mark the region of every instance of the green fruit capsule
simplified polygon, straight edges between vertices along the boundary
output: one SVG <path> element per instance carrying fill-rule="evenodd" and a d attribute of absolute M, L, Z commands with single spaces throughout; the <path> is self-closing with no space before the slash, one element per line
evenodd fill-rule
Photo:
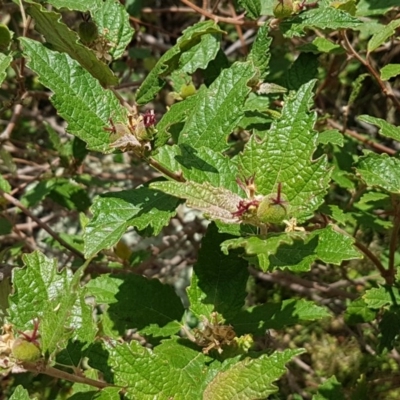
<path fill-rule="evenodd" d="M 93 21 L 84 21 L 82 22 L 81 22 L 78 29 L 78 33 L 81 40 L 84 44 L 89 44 L 93 42 L 97 39 L 98 35 L 98 29 L 96 25 Z"/>
<path fill-rule="evenodd" d="M 17 338 L 13 343 L 11 351 L 13 356 L 19 361 L 23 361 L 32 362 L 38 360 L 41 356 L 41 351 L 37 345 L 22 338 Z"/>
<path fill-rule="evenodd" d="M 264 197 L 260 203 L 257 209 L 257 216 L 260 222 L 267 224 L 281 224 L 287 216 L 287 200 L 285 196 L 281 194 L 278 201 L 276 194 L 271 194 Z"/>
<path fill-rule="evenodd" d="M 276 18 L 287 18 L 294 14 L 295 10 L 294 8 L 293 1 L 291 0 L 276 0 L 273 9 L 273 13 Z"/>

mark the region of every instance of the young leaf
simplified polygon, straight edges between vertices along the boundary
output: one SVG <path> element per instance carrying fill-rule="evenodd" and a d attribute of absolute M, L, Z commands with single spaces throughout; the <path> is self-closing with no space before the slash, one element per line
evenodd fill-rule
<path fill-rule="evenodd" d="M 261 0 L 238 0 L 238 4 L 246 10 L 246 16 L 253 19 L 257 19 L 260 17 L 261 13 Z"/>
<path fill-rule="evenodd" d="M 280 29 L 285 36 L 290 38 L 296 36 L 303 36 L 305 28 L 328 29 L 332 30 L 341 29 L 351 29 L 356 30 L 362 25 L 361 21 L 353 17 L 348 13 L 329 6 L 326 6 L 308 10 L 299 14 L 292 18 L 283 20 L 280 24 Z"/>
<path fill-rule="evenodd" d="M 318 388 L 318 393 L 312 397 L 312 400 L 345 400 L 346 398 L 344 395 L 342 386 L 340 382 L 339 383 L 334 375 L 328 379 L 322 384 Z"/>
<path fill-rule="evenodd" d="M 138 90 L 136 94 L 136 102 L 140 105 L 150 102 L 156 94 L 165 84 L 163 77 L 179 67 L 179 59 L 183 53 L 190 50 L 191 48 L 199 43 L 202 35 L 215 34 L 224 33 L 213 21 L 203 21 L 192 26 L 186 29 L 178 40 L 175 46 L 170 49 L 161 57 L 156 65 L 153 69 L 147 76 Z M 203 51 L 203 47 L 198 49 Z"/>
<path fill-rule="evenodd" d="M 360 157 L 356 170 L 358 175 L 365 181 L 368 186 L 378 187 L 393 193 L 400 194 L 400 176 L 398 172 L 400 168 L 400 160 L 393 157 L 390 157 L 386 154 L 380 154 L 364 151 L 364 156 Z"/>
<path fill-rule="evenodd" d="M 228 149 L 227 137 L 237 125 L 243 114 L 243 105 L 251 89 L 248 85 L 250 80 L 255 76 L 256 71 L 252 62 L 236 62 L 229 68 L 223 70 L 217 79 L 212 83 L 208 89 L 203 87 L 194 97 L 196 99 L 196 103 L 193 109 L 193 113 L 189 115 L 179 137 L 179 144 L 186 143 L 196 148 L 203 146 L 209 147 L 216 151 L 222 151 Z"/>
<path fill-rule="evenodd" d="M 246 145 L 244 151 L 239 157 L 239 168 L 241 175 L 246 177 L 255 176 L 255 182 L 258 194 L 266 195 L 276 193 L 278 184 L 282 183 L 282 192 L 287 196 L 290 207 L 290 212 L 301 222 L 308 218 L 323 201 L 329 182 L 330 173 L 325 156 L 313 161 L 312 157 L 317 145 L 317 133 L 312 130 L 315 120 L 315 113 L 309 113 L 308 109 L 313 95 L 312 90 L 315 82 L 313 81 L 302 86 L 295 95 L 287 96 L 281 118 L 273 123 L 264 140 L 260 142 L 253 136 Z"/>
<path fill-rule="evenodd" d="M 377 33 L 373 35 L 373 36 L 368 43 L 367 49 L 369 53 L 375 50 L 381 45 L 390 37 L 395 34 L 397 28 L 400 27 L 400 20 L 396 19 L 398 20 L 393 20 L 381 30 Z"/>
<path fill-rule="evenodd" d="M 84 12 L 94 9 L 98 3 L 99 0 L 85 0 L 84 2 L 81 0 L 48 0 L 47 3 L 48 3 L 59 9 L 62 8 L 66 8 L 70 10 L 74 10 Z"/>
<path fill-rule="evenodd" d="M 400 64 L 387 64 L 380 70 L 381 74 L 381 79 L 384 80 L 388 80 L 396 76 L 400 75 Z"/>
<path fill-rule="evenodd" d="M 373 117 L 368 115 L 361 115 L 357 117 L 359 120 L 376 126 L 380 128 L 379 133 L 384 136 L 387 137 L 400 141 L 400 128 L 393 125 L 382 119 Z"/>
<path fill-rule="evenodd" d="M 343 147 L 344 143 L 343 134 L 337 130 L 333 129 L 329 130 L 327 130 L 319 133 L 318 138 L 318 143 L 321 144 L 328 144 L 328 143 L 339 146 L 339 147 Z"/>
<path fill-rule="evenodd" d="M 397 306 L 400 304 L 400 293 L 399 289 L 395 287 L 383 286 L 378 287 L 367 290 L 363 296 L 363 298 L 368 307 L 376 309 L 390 305 Z"/>
<path fill-rule="evenodd" d="M 1 53 L 0 54 L 0 85 L 1 85 L 6 77 L 6 72 L 11 63 L 13 59 L 13 57 L 11 56 L 6 56 L 5 54 Z"/>
<path fill-rule="evenodd" d="M 58 112 L 68 123 L 68 131 L 86 142 L 89 149 L 97 151 L 109 152 L 110 134 L 103 129 L 109 124 L 109 119 L 112 118 L 117 121 L 126 119 L 126 110 L 121 106 L 113 93 L 109 90 L 103 89 L 97 80 L 86 71 L 74 60 L 67 55 L 52 51 L 48 49 L 40 43 L 27 38 L 21 38 L 25 56 L 29 57 L 28 66 L 39 75 L 40 82 L 55 93 L 50 99 Z"/>
<path fill-rule="evenodd" d="M 137 189 L 105 194 L 96 198 L 91 209 L 93 216 L 92 220 L 84 227 L 85 254 L 88 258 L 94 255 L 103 249 L 112 247 L 118 242 L 129 226 L 134 226 L 141 230 L 150 227 L 155 235 L 159 233 L 163 226 L 167 224 L 172 216 L 176 213 L 176 208 L 178 204 L 178 200 L 163 193 L 149 189 L 145 187 L 142 187 Z"/>
<path fill-rule="evenodd" d="M 25 389 L 24 389 L 22 385 L 18 385 L 14 390 L 14 391 L 9 400 L 37 400 L 37 397 L 32 398 L 29 394 L 29 392 Z"/>
<path fill-rule="evenodd" d="M 183 183 L 168 181 L 164 181 L 162 182 L 154 182 L 150 184 L 151 188 L 156 189 L 168 194 L 187 200 L 187 205 L 205 212 L 208 217 L 214 220 L 230 223 L 238 223 L 237 218 L 233 215 L 238 209 L 241 197 L 222 187 L 217 187 L 213 186 L 207 182 L 200 184 L 190 181 Z"/>
<path fill-rule="evenodd" d="M 249 274 L 247 268 L 247 262 L 240 258 L 234 253 L 227 255 L 223 254 L 220 248 L 220 244 L 230 236 L 219 234 L 215 225 L 211 224 L 208 228 L 207 232 L 202 241 L 202 246 L 198 256 L 198 260 L 194 267 L 191 284 L 187 291 L 190 303 L 190 309 L 199 319 L 203 316 L 210 320 L 210 313 L 214 311 L 218 312 L 228 319 L 233 317 L 243 307 L 246 294 L 246 285 Z M 212 264 L 209 260 L 213 260 Z"/>
<path fill-rule="evenodd" d="M 110 1 L 97 0 L 94 8 L 90 10 L 92 17 L 96 24 L 100 33 L 110 42 L 111 46 L 110 53 L 114 60 L 115 59 L 120 58 L 125 50 L 125 49 L 132 39 L 134 31 L 130 25 L 129 16 L 123 5 L 118 2 Z"/>
<path fill-rule="evenodd" d="M 157 336 L 170 336 L 176 333 L 181 327 L 179 322 L 182 318 L 184 310 L 181 300 L 176 294 L 172 286 L 162 284 L 156 279 L 150 279 L 137 275 L 120 275 L 116 276 L 108 275 L 103 275 L 99 277 L 91 280 L 86 286 L 89 291 L 95 298 L 97 304 L 109 304 L 107 312 L 114 324 L 114 328 L 122 335 L 128 329 L 137 329 L 143 334 Z M 127 308 L 125 304 L 129 304 L 133 307 Z"/>
<path fill-rule="evenodd" d="M 213 380 L 207 385 L 202 398 L 206 400 L 233 399 L 256 399 L 267 398 L 271 394 L 277 392 L 278 388 L 273 383 L 285 373 L 285 364 L 294 357 L 303 353 L 304 349 L 290 350 L 289 349 L 282 352 L 275 352 L 269 356 L 265 354 L 255 359 L 251 359 L 247 358 L 238 362 L 225 371 L 217 373 Z"/>
<path fill-rule="evenodd" d="M 260 80 L 264 80 L 264 78 L 269 74 L 270 46 L 273 38 L 267 37 L 268 33 L 268 26 L 269 25 L 265 24 L 258 30 L 256 38 L 253 44 L 249 55 L 248 56 L 248 61 L 252 61 L 256 69 L 258 69 L 258 73 Z"/>
<path fill-rule="evenodd" d="M 48 43 L 52 44 L 53 48 L 58 51 L 67 53 L 70 57 L 74 59 L 88 71 L 92 74 L 92 76 L 99 80 L 103 86 L 115 85 L 118 81 L 108 66 L 99 60 L 93 52 L 85 46 L 79 43 L 79 38 L 77 34 L 66 26 L 61 20 L 61 15 L 52 11 L 47 10 L 39 4 L 32 3 L 28 8 L 28 12 L 35 21 L 35 27 L 46 39 Z M 42 72 L 43 76 L 47 76 L 46 72 Z M 26 43 L 21 37 L 21 42 Z M 64 75 L 66 74 L 67 70 L 65 70 Z"/>
<path fill-rule="evenodd" d="M 345 52 L 342 46 L 334 43 L 326 38 L 322 37 L 317 37 L 310 43 L 304 44 L 298 48 L 303 52 L 310 52 L 318 54 L 318 53 L 341 54 Z"/>
<path fill-rule="evenodd" d="M 317 305 L 311 301 L 290 299 L 279 303 L 268 302 L 259 306 L 250 307 L 236 315 L 236 317 L 227 321 L 234 327 L 235 331 L 238 336 L 250 333 L 254 335 L 263 335 L 269 329 L 274 329 L 278 330 L 308 321 L 312 321 L 331 316 L 326 308 Z"/>
<path fill-rule="evenodd" d="M 316 230 L 305 236 L 305 232 L 298 232 L 275 234 L 269 234 L 267 239 L 258 237 L 242 238 L 229 240 L 223 243 L 221 247 L 224 252 L 240 247 L 244 247 L 247 254 L 254 264 L 256 262 L 263 271 L 272 270 L 278 268 L 287 268 L 294 271 L 307 271 L 315 260 L 319 259 L 327 263 L 331 263 L 339 265 L 343 260 L 360 258 L 360 254 L 353 246 L 353 239 L 337 232 L 329 226 L 323 229 Z"/>

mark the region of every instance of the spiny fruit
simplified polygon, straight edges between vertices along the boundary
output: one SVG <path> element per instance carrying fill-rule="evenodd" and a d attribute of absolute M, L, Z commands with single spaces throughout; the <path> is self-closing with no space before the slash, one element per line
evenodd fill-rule
<path fill-rule="evenodd" d="M 11 351 L 13 356 L 19 361 L 25 361 L 32 362 L 38 360 L 41 356 L 41 351 L 35 343 L 27 341 L 26 339 L 20 337 L 16 339 L 13 344 Z"/>
<path fill-rule="evenodd" d="M 81 40 L 84 44 L 89 44 L 93 42 L 97 39 L 98 35 L 98 29 L 96 24 L 92 21 L 84 21 L 82 22 L 81 22 L 78 29 L 78 33 Z"/>
<path fill-rule="evenodd" d="M 278 224 L 282 223 L 287 216 L 287 205 L 286 207 L 287 200 L 285 196 L 278 192 L 278 194 L 270 194 L 264 197 L 261 201 L 257 209 L 257 216 L 260 222 L 265 223 Z"/>

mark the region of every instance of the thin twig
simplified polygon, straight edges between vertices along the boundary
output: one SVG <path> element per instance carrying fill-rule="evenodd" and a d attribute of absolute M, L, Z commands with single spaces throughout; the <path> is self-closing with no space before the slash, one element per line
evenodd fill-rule
<path fill-rule="evenodd" d="M 43 229 L 48 233 L 58 242 L 67 249 L 80 258 L 85 259 L 84 255 L 79 251 L 64 240 L 46 224 L 42 222 L 42 220 L 37 217 L 20 202 L 12 196 L 0 189 L 0 194 L 7 202 L 12 204 L 21 210 L 24 214 L 28 216 L 33 220 Z"/>
<path fill-rule="evenodd" d="M 242 25 L 261 26 L 265 23 L 264 22 L 252 21 L 248 21 L 243 19 L 243 15 L 241 15 L 236 18 L 223 17 L 215 15 L 195 5 L 188 0 L 179 0 L 183 3 L 194 10 L 198 13 L 216 22 L 216 23 L 220 22 L 224 22 L 229 24 L 238 25 Z"/>
<path fill-rule="evenodd" d="M 80 383 L 92 386 L 101 389 L 108 387 L 116 387 L 116 386 L 105 382 L 99 381 L 82 376 L 74 374 L 69 373 L 49 366 L 43 366 L 36 362 L 23 362 L 22 367 L 26 370 L 35 373 L 35 374 L 40 373 L 60 379 L 66 380 L 71 382 Z"/>
<path fill-rule="evenodd" d="M 347 129 L 342 133 L 344 133 L 350 136 L 378 151 L 393 156 L 397 153 L 396 150 L 390 148 L 381 144 L 375 142 L 352 130 Z M 337 122 L 331 119 L 327 119 L 328 123 L 333 127 L 341 131 L 342 132 L 344 127 Z"/>
<path fill-rule="evenodd" d="M 389 251 L 389 265 L 388 274 L 394 282 L 395 272 L 395 257 L 397 249 L 397 244 L 398 236 L 400 228 L 400 204 L 397 197 L 393 196 L 392 199 L 394 211 L 393 210 L 394 215 L 393 222 L 393 228 L 391 234 L 390 244 Z"/>
<path fill-rule="evenodd" d="M 369 72 L 374 78 L 378 84 L 382 91 L 385 96 L 391 99 L 398 111 L 400 111 L 400 101 L 394 94 L 389 83 L 384 83 L 381 79 L 378 73 L 369 62 L 369 61 L 360 56 L 353 47 L 350 42 L 345 31 L 342 31 L 341 34 L 344 42 L 343 44 L 346 50 L 356 58 L 360 63 L 366 67 Z"/>
<path fill-rule="evenodd" d="M 173 172 L 167 169 L 163 166 L 157 161 L 154 158 L 150 157 L 147 161 L 151 166 L 160 172 L 164 175 L 178 182 L 186 182 L 185 178 L 182 176 L 182 172 Z"/>

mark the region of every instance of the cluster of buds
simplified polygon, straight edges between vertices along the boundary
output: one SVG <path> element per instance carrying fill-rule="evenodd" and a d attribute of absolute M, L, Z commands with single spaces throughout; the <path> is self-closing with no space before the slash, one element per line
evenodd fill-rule
<path fill-rule="evenodd" d="M 79 25 L 78 30 L 78 34 L 82 43 L 86 46 L 93 50 L 97 58 L 102 61 L 108 63 L 112 62 L 112 58 L 109 53 L 112 48 L 115 47 L 115 43 L 110 42 L 106 37 L 109 32 L 107 28 L 104 28 L 103 32 L 100 34 L 97 26 L 95 22 L 90 19 L 90 16 L 87 15 L 83 15 L 83 21 Z"/>
<path fill-rule="evenodd" d="M 125 123 L 119 122 L 115 123 L 110 119 L 111 128 L 107 127 L 103 129 L 110 132 L 110 147 L 118 149 L 123 152 L 132 151 L 141 156 L 145 152 L 151 150 L 151 146 L 150 141 L 155 137 L 156 131 L 154 127 L 155 123 L 155 117 L 154 110 L 150 110 L 138 116 L 134 116 L 133 114 L 129 114 Z"/>
<path fill-rule="evenodd" d="M 203 348 L 203 353 L 208 354 L 210 350 L 216 349 L 221 355 L 224 346 L 228 346 L 233 344 L 236 337 L 236 334 L 231 325 L 225 325 L 218 320 L 218 313 L 212 313 L 212 322 L 210 322 L 206 319 L 204 319 L 204 327 L 202 330 L 198 329 L 195 330 L 196 343 Z"/>

